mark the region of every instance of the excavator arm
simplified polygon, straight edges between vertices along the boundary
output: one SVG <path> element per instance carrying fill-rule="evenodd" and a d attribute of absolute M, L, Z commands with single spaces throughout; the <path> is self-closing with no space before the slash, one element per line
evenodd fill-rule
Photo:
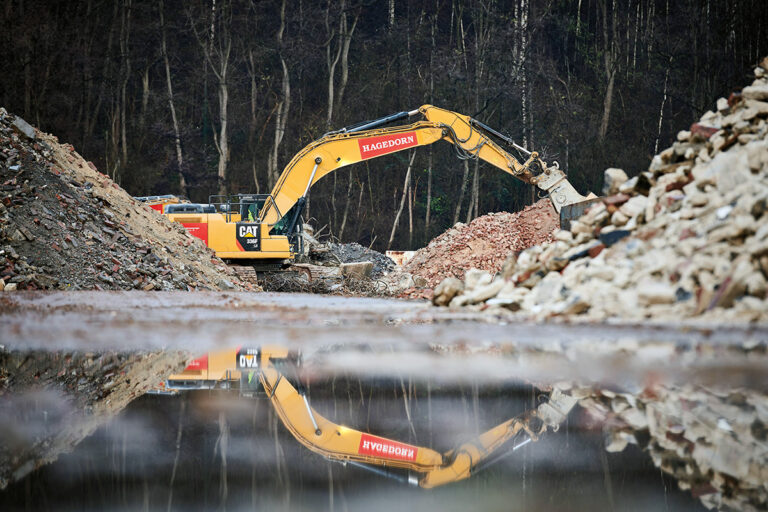
<path fill-rule="evenodd" d="M 278 368 L 281 361 L 287 360 L 288 351 L 278 348 L 265 348 L 260 350 L 259 379 L 276 412 L 285 426 L 298 441 L 309 449 L 329 459 L 370 469 L 374 467 L 397 468 L 410 471 L 409 476 L 401 479 L 425 488 L 431 488 L 466 479 L 485 464 L 492 462 L 491 457 L 511 440 L 515 441 L 510 450 L 514 450 L 538 438 L 548 427 L 557 428 L 575 404 L 575 399 L 554 391 L 548 401 L 540 405 L 536 410 L 506 421 L 494 427 L 455 450 L 442 454 L 428 448 L 411 445 L 372 435 L 337 424 L 321 415 L 311 407 L 305 393 L 297 389 Z M 393 474 L 384 469 L 389 477 Z"/>
<path fill-rule="evenodd" d="M 556 166 L 548 167 L 536 152 L 528 152 L 499 133 L 467 116 L 429 105 L 424 105 L 417 110 L 400 113 L 374 121 L 332 132 L 311 143 L 296 155 L 286 167 L 272 190 L 271 199 L 260 211 L 260 221 L 272 226 L 280 220 L 282 212 L 287 212 L 298 203 L 301 209 L 312 185 L 328 174 L 342 167 L 362 161 L 443 140 L 453 143 L 459 157 L 465 159 L 481 159 L 525 182 L 536 186 L 548 194 L 557 212 L 566 206 L 584 201 L 588 199 L 578 193 L 568 181 L 564 173 Z M 493 135 L 511 144 L 520 152 L 529 156 L 523 164 L 488 136 Z M 384 124 L 410 118 L 420 114 L 423 119 L 407 125 L 380 127 Z"/>

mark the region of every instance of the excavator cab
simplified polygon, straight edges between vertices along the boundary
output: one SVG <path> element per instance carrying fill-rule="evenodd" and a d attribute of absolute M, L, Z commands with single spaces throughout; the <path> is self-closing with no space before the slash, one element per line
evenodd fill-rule
<path fill-rule="evenodd" d="M 242 221 L 253 222 L 257 222 L 259 213 L 262 208 L 270 196 L 262 194 L 250 195 L 240 194 L 236 196 L 238 209 L 240 213 L 240 218 Z M 230 199 L 230 206 L 232 203 Z"/>

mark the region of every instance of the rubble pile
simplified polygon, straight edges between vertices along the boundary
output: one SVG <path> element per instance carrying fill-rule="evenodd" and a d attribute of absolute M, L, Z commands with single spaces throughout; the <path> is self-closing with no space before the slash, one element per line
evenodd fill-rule
<path fill-rule="evenodd" d="M 656 386 L 640 394 L 629 394 L 606 391 L 581 399 L 579 403 L 595 421 L 605 426 L 607 452 L 621 452 L 630 444 L 639 445 L 649 452 L 656 466 L 675 477 L 681 489 L 688 490 L 708 508 L 754 511 L 763 510 L 768 506 L 768 444 L 768 396 L 748 390 L 720 391 L 690 386 L 680 388 L 674 387 Z"/>
<path fill-rule="evenodd" d="M 337 243 L 328 241 L 311 246 L 309 250 L 309 258 L 314 264 L 336 266 L 343 264 L 350 263 L 372 262 L 372 268 L 370 277 L 374 279 L 378 278 L 392 271 L 396 264 L 389 258 L 383 254 L 369 248 L 367 248 L 357 243 Z"/>
<path fill-rule="evenodd" d="M 549 199 L 543 199 L 534 204 L 526 207 L 522 211 L 514 213 L 501 212 L 488 214 L 477 218 L 468 224 L 459 223 L 430 242 L 428 246 L 419 250 L 403 267 L 403 271 L 426 281 L 427 286 L 433 287 L 446 277 L 463 277 L 465 272 L 470 268 L 480 269 L 493 273 L 499 271 L 507 255 L 514 251 L 520 251 L 533 245 L 545 243 L 551 241 L 553 232 L 559 227 L 559 219 Z"/>
<path fill-rule="evenodd" d="M 532 247 L 515 256 L 511 254 L 497 275 L 487 270 L 469 270 L 462 280 L 449 278 L 436 287 L 433 301 L 440 305 L 459 306 L 482 303 L 519 311 L 527 317 L 542 318 L 565 315 L 582 315 L 587 319 L 673 319 L 697 317 L 721 321 L 764 321 L 768 316 L 767 288 L 768 258 L 768 121 L 768 58 L 755 70 L 756 80 L 742 91 L 717 101 L 717 112 L 709 111 L 688 130 L 680 132 L 674 145 L 653 158 L 649 170 L 630 179 L 619 169 L 606 170 L 605 196 L 567 230 L 558 231 L 552 243 Z"/>
<path fill-rule="evenodd" d="M 71 145 L 59 143 L 56 137 L 39 132 L 22 120 L 0 108 L 0 290 L 31 289 L 134 289 L 153 290 L 233 289 L 248 287 L 232 276 L 224 263 L 200 240 L 188 234 L 180 224 L 172 223 L 147 206 L 138 202 L 78 154 Z"/>

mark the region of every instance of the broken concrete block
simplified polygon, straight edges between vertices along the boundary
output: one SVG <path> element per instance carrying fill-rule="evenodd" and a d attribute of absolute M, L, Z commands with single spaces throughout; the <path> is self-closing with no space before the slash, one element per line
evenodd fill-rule
<path fill-rule="evenodd" d="M 448 277 L 439 283 L 437 287 L 434 289 L 433 304 L 440 306 L 447 306 L 455 296 L 461 294 L 464 290 L 464 283 L 456 277 Z"/>
<path fill-rule="evenodd" d="M 491 273 L 483 270 L 473 269 L 469 269 L 465 274 L 465 279 L 464 281 L 466 290 L 472 290 L 480 286 L 490 284 L 493 279 Z"/>
<path fill-rule="evenodd" d="M 35 129 L 23 119 L 17 116 L 12 125 L 13 128 L 16 132 L 30 140 L 35 140 L 36 138 Z"/>
<path fill-rule="evenodd" d="M 648 198 L 643 195 L 639 195 L 631 198 L 625 204 L 620 207 L 619 211 L 627 217 L 632 218 L 637 216 L 645 212 L 646 207 L 648 203 Z"/>
<path fill-rule="evenodd" d="M 363 278 L 370 277 L 373 269 L 373 262 L 366 261 L 364 262 L 343 263 L 339 266 L 341 275 L 359 278 Z"/>
<path fill-rule="evenodd" d="M 602 196 L 606 196 L 618 193 L 621 185 L 628 181 L 628 177 L 624 170 L 617 168 L 609 168 L 604 171 L 604 180 L 602 192 Z"/>
<path fill-rule="evenodd" d="M 619 187 L 619 193 L 628 194 L 632 194 L 639 180 L 636 175 L 628 180 Z"/>
<path fill-rule="evenodd" d="M 484 302 L 496 296 L 506 283 L 504 280 L 499 279 L 489 284 L 480 286 L 479 286 L 466 294 L 467 303 L 474 304 Z"/>
<path fill-rule="evenodd" d="M 553 388 L 548 400 L 538 406 L 536 413 L 539 418 L 547 425 L 555 428 L 563 422 L 578 401 L 577 399 L 569 394 L 564 392 L 557 388 Z"/>
<path fill-rule="evenodd" d="M 768 100 L 768 85 L 753 85 L 742 88 L 742 97 L 746 99 L 762 101 Z"/>
<path fill-rule="evenodd" d="M 673 304 L 676 300 L 675 289 L 669 284 L 658 282 L 648 282 L 639 284 L 637 291 L 639 301 L 647 305 L 660 304 Z"/>
<path fill-rule="evenodd" d="M 607 436 L 605 450 L 610 453 L 615 453 L 623 451 L 628 444 L 637 444 L 637 440 L 635 436 L 628 432 L 620 431 L 610 431 Z"/>

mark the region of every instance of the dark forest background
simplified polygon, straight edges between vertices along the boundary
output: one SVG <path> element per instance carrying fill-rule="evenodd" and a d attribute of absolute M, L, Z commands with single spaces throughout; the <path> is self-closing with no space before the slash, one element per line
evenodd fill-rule
<path fill-rule="evenodd" d="M 203 203 L 215 192 L 268 192 L 285 164 L 307 143 L 336 128 L 429 103 L 473 116 L 560 165 L 580 192 L 599 191 L 604 168 L 622 167 L 631 175 L 644 170 L 655 152 L 669 145 L 678 130 L 685 129 L 721 97 L 751 81 L 752 68 L 768 51 L 768 2 L 761 0 L 344 0 L 330 2 L 299 0 L 6 0 L 0 8 L 0 106 L 68 142 L 134 195 L 177 193 Z M 312 189 L 309 212 L 314 224 L 342 240 L 405 249 L 416 248 L 457 221 L 465 222 L 490 211 L 517 211 L 536 198 L 531 188 L 485 164 L 457 160 L 449 143 L 422 148 L 377 159 L 343 169 L 327 177 Z M 392 241 L 394 218 L 399 222 Z"/>

